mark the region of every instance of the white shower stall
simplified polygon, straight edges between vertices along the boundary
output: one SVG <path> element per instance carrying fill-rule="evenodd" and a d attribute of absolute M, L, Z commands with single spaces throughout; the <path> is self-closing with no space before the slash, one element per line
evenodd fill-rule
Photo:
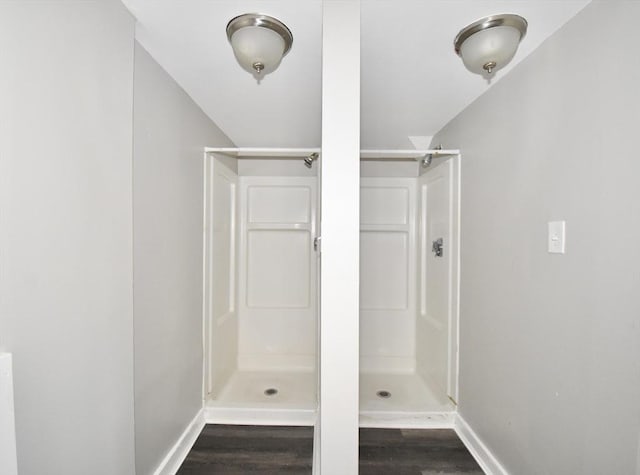
<path fill-rule="evenodd" d="M 314 425 L 317 415 L 318 395 L 321 247 L 319 176 L 322 158 L 315 160 L 310 168 L 302 160 L 316 150 L 258 150 L 208 149 L 205 158 L 204 275 L 205 395 L 206 420 L 217 423 Z M 372 427 L 446 427 L 452 424 L 457 394 L 457 307 L 459 155 L 453 150 L 426 167 L 421 165 L 421 152 L 388 152 L 362 153 L 360 187 L 360 425 Z"/>

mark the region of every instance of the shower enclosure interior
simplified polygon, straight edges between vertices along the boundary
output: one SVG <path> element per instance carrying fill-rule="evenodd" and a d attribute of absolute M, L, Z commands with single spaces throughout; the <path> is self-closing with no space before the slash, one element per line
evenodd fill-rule
<path fill-rule="evenodd" d="M 315 424 L 318 380 L 319 274 L 321 267 L 319 172 L 321 156 L 309 167 L 309 154 L 297 157 L 239 157 L 235 154 L 208 152 L 205 161 L 205 404 L 207 421 L 221 423 Z M 360 249 L 360 422 L 362 426 L 397 427 L 447 426 L 452 420 L 457 389 L 457 192 L 458 155 L 425 168 L 414 160 L 361 160 Z"/>

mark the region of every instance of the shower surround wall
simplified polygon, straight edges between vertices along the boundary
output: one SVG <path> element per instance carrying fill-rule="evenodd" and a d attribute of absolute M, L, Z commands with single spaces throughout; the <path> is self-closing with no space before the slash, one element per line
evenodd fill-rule
<path fill-rule="evenodd" d="M 316 368 L 317 302 L 316 266 L 317 258 L 313 245 L 316 229 L 316 177 L 279 177 L 241 176 L 239 180 L 239 243 L 238 296 L 239 328 L 238 367 L 245 370 L 312 371 Z M 289 164 L 302 168 L 301 160 Z"/>
<path fill-rule="evenodd" d="M 254 421 L 252 409 L 302 410 L 300 422 L 312 422 L 317 403 L 315 370 L 317 365 L 317 266 L 318 256 L 313 247 L 317 223 L 317 166 L 308 171 L 301 160 L 283 159 L 237 159 L 215 154 L 207 158 L 207 184 L 206 227 L 207 231 L 205 323 L 206 353 L 206 394 L 209 420 L 231 422 Z M 273 411 L 263 416 L 275 423 L 279 420 Z M 270 388 L 278 392 L 269 396 L 264 393 Z M 237 410 L 248 409 L 239 416 Z"/>
<path fill-rule="evenodd" d="M 236 159 L 214 154 L 207 159 L 207 235 L 206 360 L 207 417 L 213 422 L 239 423 L 260 422 L 284 423 L 292 420 L 264 413 L 265 409 L 298 411 L 297 423 L 311 423 L 317 405 L 315 375 L 317 352 L 317 271 L 319 254 L 312 249 L 317 230 L 317 166 L 308 171 L 299 159 Z M 361 423 L 365 425 L 451 425 L 454 408 L 446 396 L 455 394 L 448 385 L 451 366 L 450 323 L 455 310 L 448 305 L 454 298 L 450 271 L 457 248 L 451 217 L 456 200 L 450 201 L 454 158 L 420 177 L 417 162 L 362 163 L 361 193 L 360 296 Z M 445 239 L 446 256 L 433 259 L 429 240 L 436 235 Z M 392 395 L 383 401 L 375 393 L 383 389 Z M 268 396 L 263 392 L 272 388 L 278 391 L 277 396 Z M 439 266 L 445 270 L 440 276 L 433 271 Z"/>
<path fill-rule="evenodd" d="M 456 317 L 457 213 L 457 187 L 452 187 L 457 172 L 458 157 L 453 157 L 443 163 L 435 164 L 420 176 L 421 166 L 414 161 L 362 161 L 361 168 L 360 228 L 361 232 L 360 255 L 360 422 L 363 426 L 386 427 L 451 426 L 455 408 L 447 396 L 456 397 Z M 445 253 L 436 258 L 431 249 L 432 242 L 438 238 L 443 238 Z M 386 398 L 379 395 L 380 391 L 391 393 Z"/>
<path fill-rule="evenodd" d="M 416 367 L 415 350 L 416 300 L 416 204 L 416 178 L 361 177 L 360 222 L 360 372 L 414 372 Z"/>
<path fill-rule="evenodd" d="M 462 164 L 462 229 L 460 413 L 511 474 L 638 474 L 640 469 L 640 277 L 640 201 L 638 145 L 640 64 L 638 58 L 640 3 L 633 1 L 594 1 L 443 129 L 433 143 L 456 144 L 465 152 Z M 565 255 L 547 254 L 547 221 L 567 220 L 567 250 Z"/>

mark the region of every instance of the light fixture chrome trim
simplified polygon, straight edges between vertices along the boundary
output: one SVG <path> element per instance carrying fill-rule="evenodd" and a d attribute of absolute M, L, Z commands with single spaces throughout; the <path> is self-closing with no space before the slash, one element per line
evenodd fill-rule
<path fill-rule="evenodd" d="M 283 57 L 288 53 L 291 48 L 293 41 L 293 35 L 287 26 L 276 18 L 267 15 L 254 13 L 247 13 L 232 18 L 228 23 L 226 29 L 228 41 L 231 43 L 231 41 L 233 34 L 242 28 L 255 26 L 267 28 L 275 32 L 281 36 L 285 45 L 283 53 Z"/>
<path fill-rule="evenodd" d="M 520 40 L 522 40 L 526 34 L 528 25 L 528 23 L 525 18 L 515 14 L 499 14 L 485 17 L 472 23 L 461 30 L 455 38 L 454 43 L 455 52 L 459 57 L 462 45 L 469 37 L 478 32 L 491 28 L 499 26 L 509 26 L 517 29 L 520 33 Z"/>

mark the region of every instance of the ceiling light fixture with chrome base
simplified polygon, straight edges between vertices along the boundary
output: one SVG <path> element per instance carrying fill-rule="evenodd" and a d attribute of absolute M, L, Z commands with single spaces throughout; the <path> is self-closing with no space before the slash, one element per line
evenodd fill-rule
<path fill-rule="evenodd" d="M 227 36 L 232 47 L 236 58 L 242 67 L 259 78 L 275 70 L 291 48 L 293 41 L 292 33 L 286 25 L 277 19 L 267 15 L 250 13 L 238 16 L 229 21 L 226 28 Z"/>
<path fill-rule="evenodd" d="M 483 18 L 467 26 L 459 32 L 454 41 L 455 52 L 460 56 L 466 68 L 471 72 L 487 76 L 502 68 L 508 64 L 516 53 L 519 44 L 527 31 L 528 23 L 523 17 L 513 14 L 500 14 Z"/>

